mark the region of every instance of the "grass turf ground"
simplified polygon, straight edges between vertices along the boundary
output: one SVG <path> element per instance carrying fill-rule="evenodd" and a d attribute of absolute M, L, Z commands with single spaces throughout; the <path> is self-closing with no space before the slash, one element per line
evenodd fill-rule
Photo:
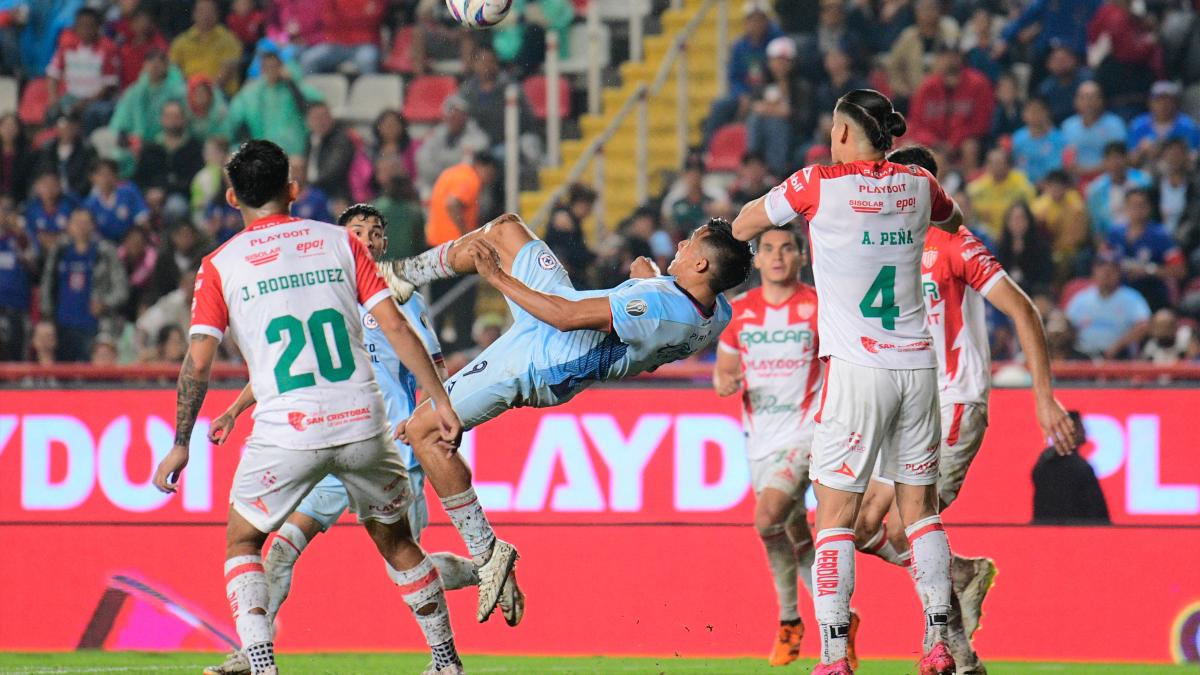
<path fill-rule="evenodd" d="M 644 674 L 704 673 L 731 675 L 763 673 L 807 675 L 814 663 L 813 658 L 804 658 L 787 668 L 769 668 L 764 659 L 616 658 L 602 657 L 539 657 L 466 655 L 464 662 L 468 673 L 577 674 Z M 156 675 L 172 673 L 200 673 L 202 667 L 220 662 L 221 655 L 194 653 L 153 654 L 149 653 L 72 652 L 68 653 L 0 653 L 0 675 L 48 675 L 54 673 L 117 673 Z M 371 654 L 282 654 L 278 660 L 284 675 L 371 675 L 420 673 L 429 661 L 425 654 Z M 1129 664 L 988 662 L 990 675 L 1196 675 L 1195 666 Z M 863 660 L 858 675 L 901 675 L 915 672 L 914 664 L 906 661 Z"/>

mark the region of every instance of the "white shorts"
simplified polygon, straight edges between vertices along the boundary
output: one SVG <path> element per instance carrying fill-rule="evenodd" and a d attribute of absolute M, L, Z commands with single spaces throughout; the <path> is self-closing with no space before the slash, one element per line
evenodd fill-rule
<path fill-rule="evenodd" d="M 766 456 L 749 460 L 752 487 L 756 495 L 768 488 L 773 488 L 791 496 L 802 502 L 810 482 L 809 475 L 809 452 L 806 446 L 801 448 L 783 449 L 771 453 Z"/>
<path fill-rule="evenodd" d="M 301 502 L 296 511 L 313 519 L 318 523 L 322 531 L 326 531 L 338 521 L 343 513 L 349 508 L 349 498 L 344 484 L 335 476 L 331 474 L 320 481 Z M 420 466 L 407 468 L 409 483 L 413 498 L 407 512 L 412 538 L 418 541 L 421 533 L 428 524 L 429 518 L 424 492 L 425 476 Z"/>
<path fill-rule="evenodd" d="M 962 487 L 969 467 L 980 450 L 988 422 L 986 405 L 954 403 L 940 406 L 942 435 L 939 456 L 940 467 L 937 484 L 939 498 L 946 505 L 953 503 Z M 873 479 L 889 485 L 894 482 L 880 476 L 878 465 Z"/>
<path fill-rule="evenodd" d="M 878 459 L 880 476 L 909 485 L 928 485 L 937 482 L 940 438 L 936 368 L 895 370 L 862 366 L 831 357 L 827 364 L 825 385 L 813 443 L 810 476 L 815 483 L 840 490 L 861 493 L 865 491 Z"/>
<path fill-rule="evenodd" d="M 412 494 L 407 472 L 398 450 L 386 430 L 372 438 L 326 449 L 310 450 L 289 449 L 255 443 L 249 444 L 237 467 L 230 496 L 231 506 L 258 530 L 265 533 L 276 530 L 297 507 L 305 496 L 329 474 L 336 476 L 345 487 L 349 504 L 361 521 L 374 520 L 385 523 L 393 523 L 407 516 Z"/>

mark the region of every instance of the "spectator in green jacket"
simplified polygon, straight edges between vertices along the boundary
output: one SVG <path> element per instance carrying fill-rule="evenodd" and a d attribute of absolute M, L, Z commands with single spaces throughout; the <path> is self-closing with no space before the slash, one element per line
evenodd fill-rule
<path fill-rule="evenodd" d="M 261 55 L 261 72 L 260 77 L 247 83 L 232 100 L 229 113 L 229 127 L 235 140 L 252 138 L 269 140 L 277 144 L 290 155 L 305 153 L 308 139 L 308 130 L 305 123 L 306 96 L 281 59 L 276 48 L 267 46 Z"/>
<path fill-rule="evenodd" d="M 172 100 L 182 102 L 186 99 L 187 89 L 181 70 L 169 63 L 165 52 L 155 51 L 148 54 L 140 76 L 121 96 L 109 125 L 111 130 L 116 133 L 123 144 L 131 137 L 140 140 L 152 140 L 162 131 L 159 121 L 164 104 Z"/>

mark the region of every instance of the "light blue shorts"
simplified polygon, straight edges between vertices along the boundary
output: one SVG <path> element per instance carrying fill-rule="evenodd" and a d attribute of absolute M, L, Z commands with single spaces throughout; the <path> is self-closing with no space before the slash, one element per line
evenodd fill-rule
<path fill-rule="evenodd" d="M 331 474 L 322 479 L 308 494 L 302 501 L 296 511 L 317 521 L 323 531 L 327 531 L 349 507 L 349 499 L 345 487 L 337 477 Z M 412 494 L 412 501 L 409 507 L 408 518 L 413 537 L 418 540 L 421 533 L 428 523 L 428 511 L 424 493 L 425 475 L 420 466 L 406 469 Z"/>
<path fill-rule="evenodd" d="M 530 373 L 530 350 L 542 348 L 535 334 L 542 324 L 530 314 L 506 298 L 514 323 L 502 336 L 445 383 L 451 401 L 466 429 L 470 429 L 497 416 L 507 410 L 525 405 L 535 386 Z M 566 271 L 549 247 L 542 240 L 534 240 L 524 245 L 513 260 L 512 275 L 534 290 L 558 294 L 571 294 L 574 288 Z"/>

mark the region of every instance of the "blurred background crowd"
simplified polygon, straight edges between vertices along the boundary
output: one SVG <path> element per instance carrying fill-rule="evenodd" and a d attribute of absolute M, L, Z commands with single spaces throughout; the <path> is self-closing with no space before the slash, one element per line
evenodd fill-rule
<path fill-rule="evenodd" d="M 441 0 L 35 0 L 0 0 L 0 110 L 0 201 L 0 361 L 119 363 L 177 363 L 185 350 L 193 278 L 200 259 L 242 228 L 239 214 L 225 204 L 221 165 L 232 147 L 251 136 L 273 139 L 292 155 L 294 176 L 303 187 L 294 215 L 328 221 L 353 202 L 374 202 L 388 217 L 389 257 L 407 256 L 479 226 L 501 211 L 505 86 L 519 83 L 521 183 L 537 182 L 546 110 L 543 68 L 548 34 L 556 35 L 564 64 L 580 57 L 579 34 L 588 0 L 516 0 L 512 16 L 496 31 L 470 32 L 452 24 Z M 735 3 L 725 96 L 711 103 L 702 141 L 657 197 L 603 232 L 589 226 L 597 193 L 587 185 L 570 185 L 542 233 L 581 287 L 611 286 L 626 278 L 631 260 L 645 254 L 665 268 L 677 241 L 710 216 L 729 216 L 803 165 L 828 161 L 829 113 L 840 94 L 872 86 L 893 97 L 910 122 L 900 144 L 928 144 L 939 158 L 941 182 L 963 207 L 968 223 L 1042 309 L 1054 358 L 1066 360 L 1144 360 L 1167 365 L 1200 355 L 1193 328 L 1200 317 L 1200 175 L 1195 170 L 1200 141 L 1200 3 L 1184 0 L 754 0 Z M 453 368 L 498 337 L 508 317 L 458 301 L 438 320 Z M 989 317 L 994 357 L 1019 360 L 1013 329 L 999 315 Z M 568 78 L 565 133 L 576 135 L 584 85 Z M 630 47 L 615 26 L 604 47 L 618 63 Z M 226 359 L 237 362 L 236 345 L 227 345 Z"/>

